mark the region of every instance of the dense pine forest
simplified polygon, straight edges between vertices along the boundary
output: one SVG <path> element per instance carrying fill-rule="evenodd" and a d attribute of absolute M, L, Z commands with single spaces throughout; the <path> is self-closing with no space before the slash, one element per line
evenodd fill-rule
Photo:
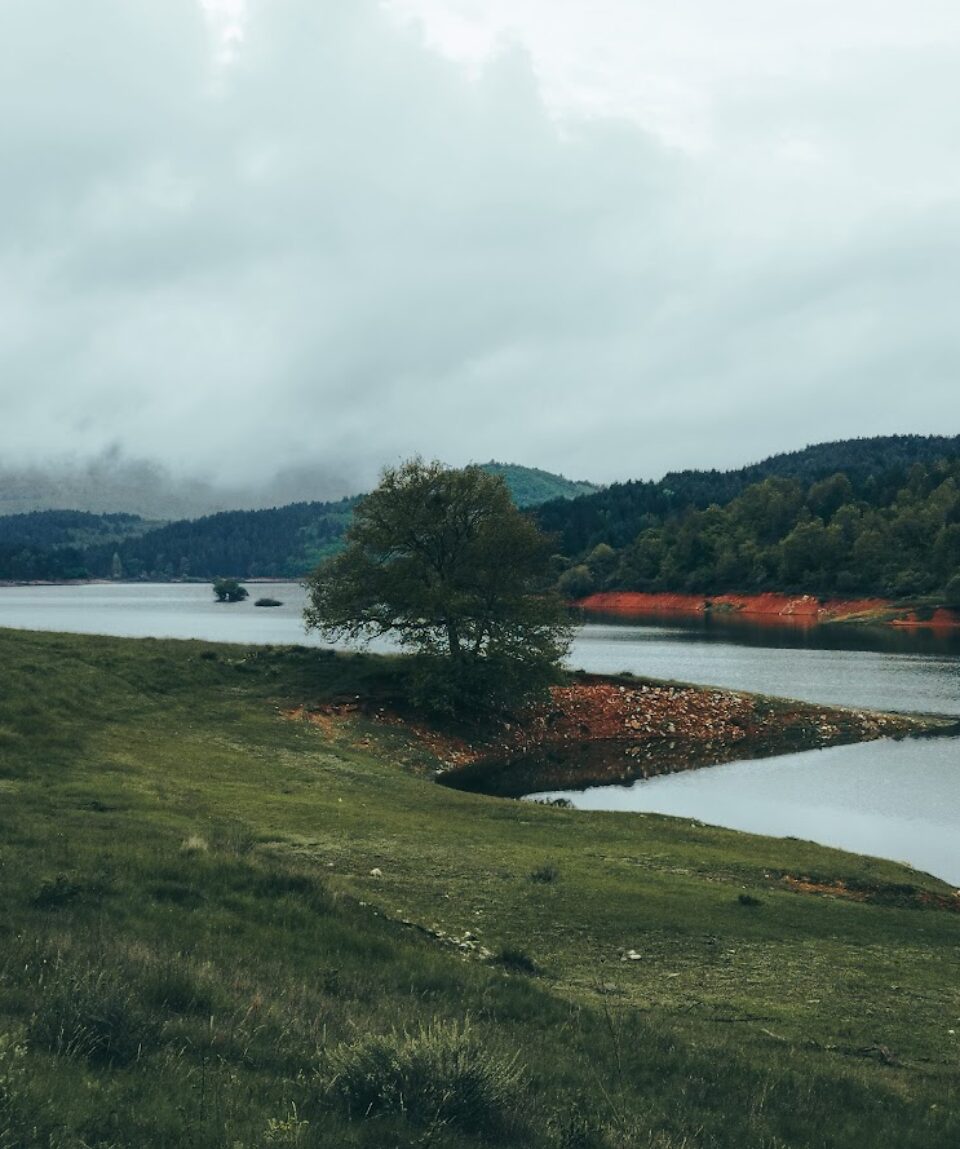
<path fill-rule="evenodd" d="M 828 595 L 936 596 L 955 605 L 960 601 L 960 437 L 894 436 L 817 445 L 734 471 L 688 471 L 670 474 L 657 482 L 627 482 L 575 498 L 554 498 L 532 512 L 556 540 L 555 568 L 561 589 L 572 597 L 608 589 L 711 593 L 773 590 Z M 0 579 L 25 580 L 96 578 L 157 579 L 233 577 L 299 578 L 339 548 L 355 499 L 331 503 L 298 503 L 270 510 L 226 512 L 159 526 L 134 516 L 51 511 L 0 518 Z M 519 505 L 528 505 L 538 492 L 562 489 L 568 496 L 584 486 L 530 469 L 492 463 L 485 466 L 504 474 Z"/>

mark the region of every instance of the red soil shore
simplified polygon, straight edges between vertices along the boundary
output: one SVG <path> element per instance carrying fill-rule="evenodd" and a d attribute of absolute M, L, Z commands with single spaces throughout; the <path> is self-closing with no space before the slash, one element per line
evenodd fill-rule
<path fill-rule="evenodd" d="M 661 614 L 705 615 L 709 610 L 712 614 L 748 618 L 752 620 L 809 626 L 827 622 L 874 621 L 903 627 L 937 629 L 960 628 L 960 612 L 938 607 L 929 618 L 922 618 L 913 610 L 898 607 L 891 601 L 879 598 L 821 600 L 811 595 L 795 596 L 773 593 L 750 595 L 723 594 L 714 596 L 674 593 L 649 593 L 617 591 L 594 594 L 576 602 L 576 606 L 588 613 L 629 618 Z"/>

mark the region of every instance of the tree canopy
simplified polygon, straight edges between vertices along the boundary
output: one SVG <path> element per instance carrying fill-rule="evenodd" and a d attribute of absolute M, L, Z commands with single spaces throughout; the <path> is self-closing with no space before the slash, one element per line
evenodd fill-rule
<path fill-rule="evenodd" d="M 322 564 L 307 580 L 306 624 L 333 638 L 366 639 L 389 633 L 420 655 L 422 698 L 456 710 L 472 703 L 501 705 L 540 689 L 554 676 L 569 642 L 569 629 L 561 601 L 546 590 L 550 544 L 534 523 L 515 507 L 503 479 L 474 466 L 457 470 L 415 459 L 383 472 L 379 486 L 357 504 L 342 553 Z"/>
<path fill-rule="evenodd" d="M 245 600 L 249 595 L 249 591 L 234 578 L 219 578 L 213 581 L 213 593 L 218 601 L 233 603 Z"/>

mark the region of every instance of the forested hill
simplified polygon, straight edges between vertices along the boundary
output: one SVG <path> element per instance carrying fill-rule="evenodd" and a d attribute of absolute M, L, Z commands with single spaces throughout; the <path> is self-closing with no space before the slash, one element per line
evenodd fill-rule
<path fill-rule="evenodd" d="M 21 580 L 44 579 L 70 579 L 87 577 L 87 551 L 97 547 L 113 549 L 127 539 L 141 535 L 156 525 L 133 514 L 100 514 L 71 510 L 52 510 L 0 516 L 0 578 Z"/>
<path fill-rule="evenodd" d="M 809 446 L 801 450 L 777 455 L 755 464 L 727 472 L 692 470 L 668 473 L 660 481 L 632 481 L 614 484 L 594 494 L 572 500 L 553 500 L 539 508 L 536 515 L 543 529 L 558 536 L 562 553 L 573 557 L 601 543 L 620 548 L 633 541 L 652 515 L 659 519 L 684 512 L 690 508 L 703 509 L 714 504 L 724 506 L 750 486 L 771 477 L 793 479 L 807 485 L 837 473 L 845 473 L 857 494 L 881 502 L 902 484 L 910 466 L 960 457 L 960 436 L 903 435 L 853 439 Z"/>
<path fill-rule="evenodd" d="M 302 503 L 266 510 L 222 512 L 194 520 L 184 520 L 159 526 L 129 514 L 102 515 L 73 511 L 50 511 L 0 517 L 0 579 L 24 581 L 96 578 L 147 578 L 152 579 L 236 577 L 300 577 L 339 546 L 339 541 L 350 519 L 355 498 L 332 503 Z"/>
<path fill-rule="evenodd" d="M 115 547 L 102 546 L 89 549 L 86 557 L 92 577 L 117 576 L 127 578 L 214 578 L 219 576 L 292 578 L 301 577 L 338 548 L 351 516 L 355 499 L 344 499 L 335 503 L 296 503 L 281 508 L 223 512 L 197 519 L 174 522 L 138 538 L 125 539 Z"/>
<path fill-rule="evenodd" d="M 568 500 L 584 495 L 594 494 L 602 488 L 590 482 L 569 480 L 564 476 L 533 468 L 491 461 L 480 466 L 483 470 L 503 477 L 517 506 L 523 508 L 536 506 L 555 499 Z"/>
<path fill-rule="evenodd" d="M 570 501 L 552 501 L 534 512 L 544 527 L 558 534 L 557 574 L 563 590 L 573 597 L 603 589 L 704 592 L 778 590 L 817 594 L 873 594 L 900 598 L 950 592 L 960 600 L 960 438 L 901 436 L 821 445 L 731 472 L 680 472 L 655 483 L 625 483 Z M 285 577 L 300 578 L 338 547 L 351 518 L 354 498 L 332 503 L 302 502 L 267 510 L 225 512 L 157 527 L 133 516 L 56 512 L 0 518 L 0 579 Z M 539 473 L 497 464 L 508 483 Z M 527 496 L 514 487 L 517 502 Z"/>
<path fill-rule="evenodd" d="M 92 578 L 214 578 L 218 576 L 300 578 L 336 549 L 349 522 L 356 497 L 333 502 L 303 501 L 268 509 L 222 512 L 161 525 L 127 514 L 93 514 L 82 511 L 42 511 L 0 517 L 0 579 L 29 580 Z M 566 492 L 569 496 L 598 488 L 534 469 L 491 462 L 483 468 L 503 476 L 516 502 L 521 506 Z"/>
<path fill-rule="evenodd" d="M 594 517 L 586 545 L 557 560 L 560 588 L 573 599 L 601 590 L 701 593 L 778 591 L 823 596 L 876 596 L 912 599 L 929 597 L 943 604 L 960 608 L 960 456 L 896 466 L 877 472 L 837 472 L 811 482 L 775 474 L 743 487 L 733 499 L 704 506 L 675 502 L 659 491 L 645 502 L 646 512 L 636 517 L 634 506 L 621 519 Z"/>

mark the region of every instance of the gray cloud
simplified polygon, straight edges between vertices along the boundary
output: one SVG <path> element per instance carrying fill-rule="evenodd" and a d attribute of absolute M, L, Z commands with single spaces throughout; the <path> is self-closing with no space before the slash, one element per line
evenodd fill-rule
<path fill-rule="evenodd" d="M 5 31 L 0 50 L 0 384 L 0 450 L 8 463 L 63 455 L 96 456 L 112 444 L 180 471 L 234 485 L 304 465 L 367 483 L 381 464 L 414 452 L 458 462 L 495 456 L 602 480 L 656 474 L 673 467 L 735 464 L 808 442 L 863 433 L 956 429 L 958 175 L 956 53 L 923 37 L 903 47 L 870 41 L 828 76 L 815 67 L 712 89 L 710 146 L 679 150 L 635 115 L 559 118 L 544 102 L 536 57 L 514 42 L 474 74 L 425 46 L 417 26 L 401 26 L 371 0 L 255 0 L 233 65 L 217 69 L 208 26 L 193 0 L 0 3 Z"/>

